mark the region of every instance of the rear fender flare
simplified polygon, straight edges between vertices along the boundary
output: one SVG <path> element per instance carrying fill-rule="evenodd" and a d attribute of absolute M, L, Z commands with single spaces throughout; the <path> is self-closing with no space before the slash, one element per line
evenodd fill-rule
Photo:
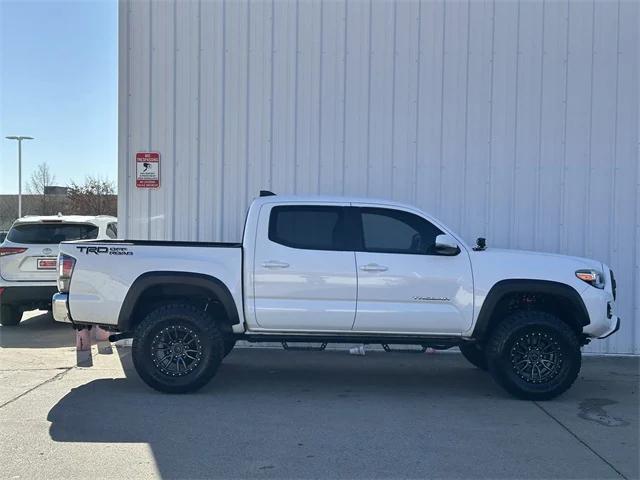
<path fill-rule="evenodd" d="M 211 292 L 212 296 L 219 300 L 225 311 L 230 324 L 234 325 L 240 323 L 238 310 L 232 295 L 226 285 L 218 278 L 203 274 L 184 272 L 157 271 L 142 274 L 132 284 L 123 302 L 118 318 L 118 327 L 120 331 L 125 332 L 131 329 L 133 322 L 132 316 L 139 301 L 143 294 L 151 288 L 169 284 L 177 284 L 202 288 Z"/>

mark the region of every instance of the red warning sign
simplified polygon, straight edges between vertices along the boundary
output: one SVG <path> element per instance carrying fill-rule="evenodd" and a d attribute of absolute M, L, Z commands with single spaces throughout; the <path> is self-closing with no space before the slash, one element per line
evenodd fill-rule
<path fill-rule="evenodd" d="M 158 188 L 160 185 L 160 154 L 157 152 L 136 152 L 136 188 Z"/>

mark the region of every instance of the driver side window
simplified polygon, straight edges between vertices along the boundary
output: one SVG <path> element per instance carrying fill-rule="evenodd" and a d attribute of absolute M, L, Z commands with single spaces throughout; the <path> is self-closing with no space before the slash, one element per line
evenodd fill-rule
<path fill-rule="evenodd" d="M 361 213 L 363 237 L 363 250 L 369 252 L 411 254 L 434 254 L 435 241 L 437 236 L 442 233 L 440 229 L 421 217 L 405 211 L 382 208 L 360 208 Z"/>

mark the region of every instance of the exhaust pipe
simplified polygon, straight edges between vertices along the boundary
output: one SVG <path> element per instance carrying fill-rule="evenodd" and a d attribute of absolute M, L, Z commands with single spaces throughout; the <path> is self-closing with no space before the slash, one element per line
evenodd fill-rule
<path fill-rule="evenodd" d="M 132 334 L 129 332 L 123 332 L 121 333 L 113 334 L 108 337 L 109 342 L 115 342 L 119 340 L 125 339 L 132 338 Z"/>

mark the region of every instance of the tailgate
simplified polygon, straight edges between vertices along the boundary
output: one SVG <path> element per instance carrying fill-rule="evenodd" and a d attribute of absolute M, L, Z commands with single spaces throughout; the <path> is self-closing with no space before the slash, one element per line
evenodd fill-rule
<path fill-rule="evenodd" d="M 16 223 L 9 232 L 0 252 L 0 277 L 6 281 L 55 282 L 56 278 L 56 261 L 59 250 L 59 244 L 63 241 L 97 237 L 99 228 L 94 224 L 67 222 L 55 220 L 43 220 L 45 221 L 24 222 Z"/>
<path fill-rule="evenodd" d="M 56 260 L 58 253 L 59 245 L 28 245 L 14 244 L 6 241 L 3 245 L 4 250 L 0 256 L 0 277 L 7 281 L 28 281 L 32 282 L 37 281 L 54 282 L 56 279 Z"/>

